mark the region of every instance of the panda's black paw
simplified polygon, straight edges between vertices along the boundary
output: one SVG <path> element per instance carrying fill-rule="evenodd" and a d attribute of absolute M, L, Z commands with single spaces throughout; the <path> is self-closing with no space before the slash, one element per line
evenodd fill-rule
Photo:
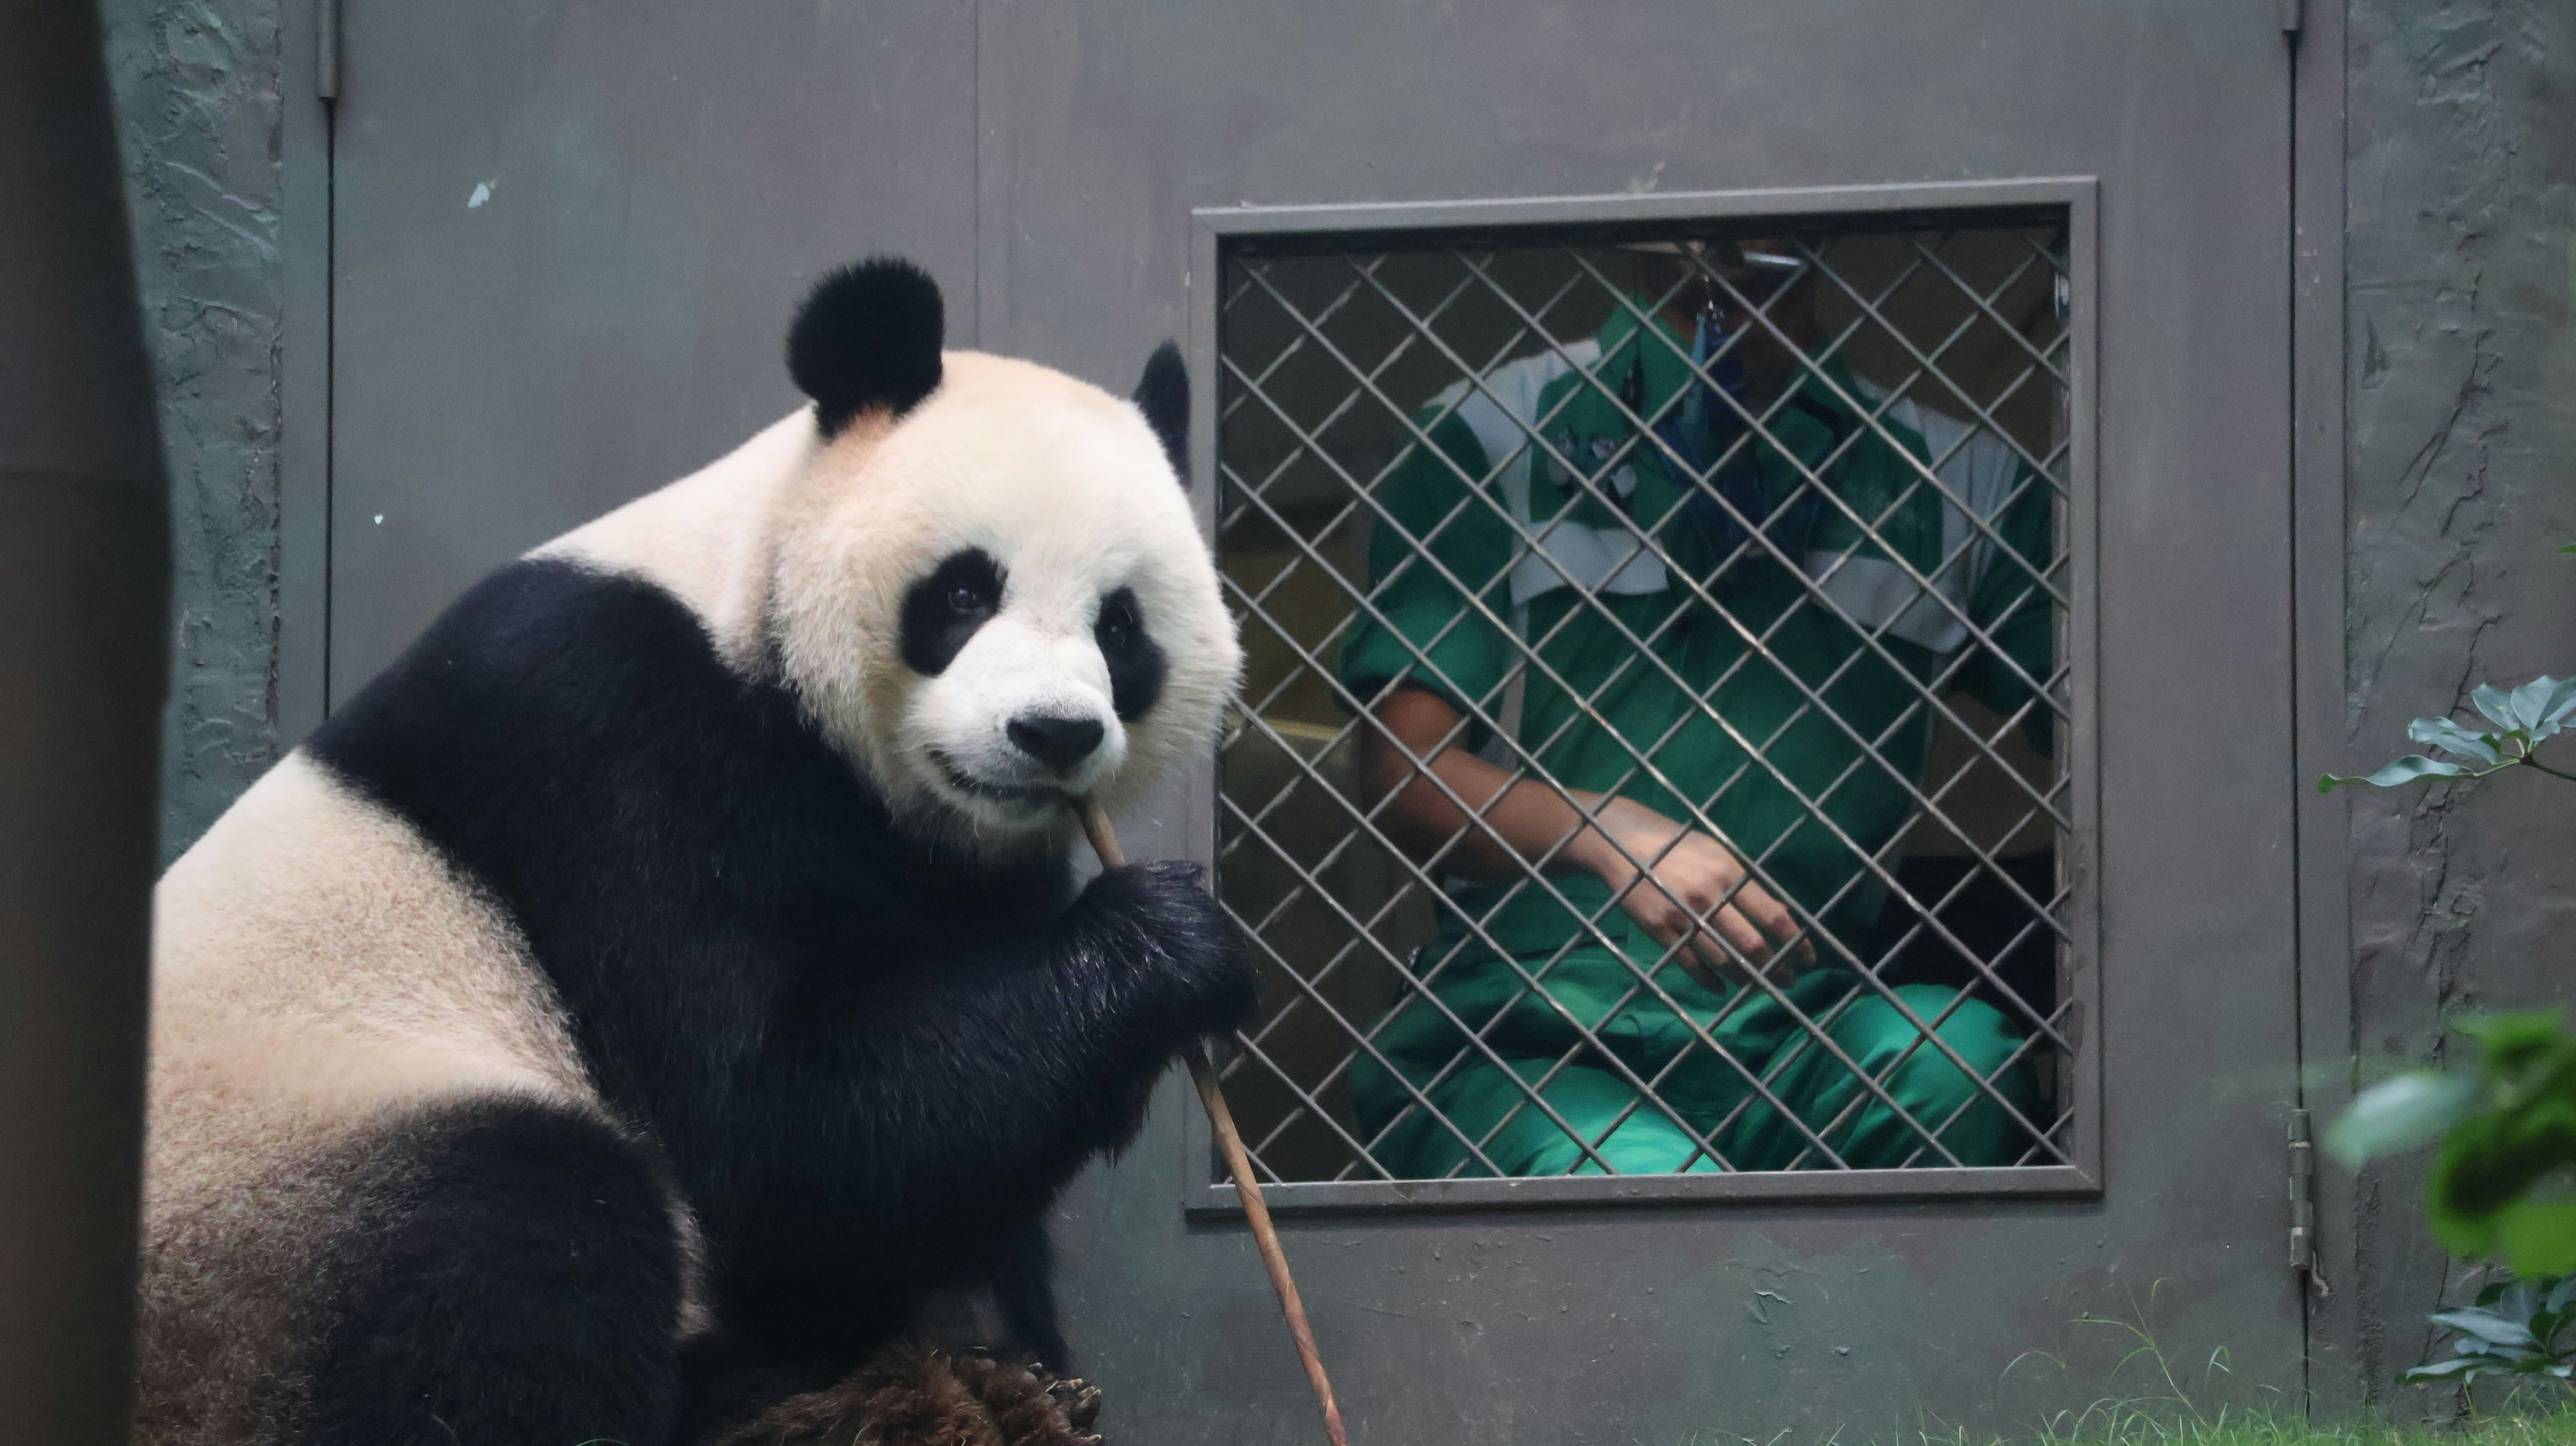
<path fill-rule="evenodd" d="M 1189 1039 L 1234 1028 L 1252 1015 L 1256 1000 L 1256 979 L 1239 934 L 1207 887 L 1204 867 L 1184 860 L 1161 860 L 1111 869 L 1092 882 L 1083 902 L 1099 912 L 1127 966 L 1149 975 L 1151 987 L 1145 994 L 1167 1018 L 1163 1021 L 1175 1047 Z"/>
<path fill-rule="evenodd" d="M 834 1387 L 787 1398 L 720 1438 L 716 1446 L 1053 1446 L 1101 1446 L 1094 1431 L 1101 1392 L 1078 1379 L 1062 1379 L 1036 1367 L 983 1353 L 909 1349 L 899 1351 Z"/>

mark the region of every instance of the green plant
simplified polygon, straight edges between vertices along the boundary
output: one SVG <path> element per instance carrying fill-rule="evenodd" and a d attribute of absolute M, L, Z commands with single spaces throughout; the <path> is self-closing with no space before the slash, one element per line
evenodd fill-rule
<path fill-rule="evenodd" d="M 2520 765 L 2571 782 L 2576 775 L 2541 762 L 2536 755 L 2539 744 L 2561 732 L 2576 709 L 2576 679 L 2563 680 L 2542 676 L 2508 693 L 2484 684 L 2472 692 L 2472 704 L 2496 728 L 2474 731 L 2449 718 L 2417 718 L 2409 724 L 2408 737 L 2461 760 L 2439 759 L 2419 754 L 2402 757 L 2365 776 L 2323 775 L 2318 784 L 2320 792 L 2356 782 L 2391 788 L 2427 778 L 2479 778 Z"/>
<path fill-rule="evenodd" d="M 2501 1259 L 2522 1276 L 2576 1275 L 2576 1193 L 2567 1176 L 2576 1163 L 2576 1047 L 2557 1012 L 2463 1017 L 2452 1026 L 2479 1046 L 2476 1072 L 2412 1071 L 2365 1091 L 2324 1136 L 2326 1152 L 2349 1165 L 2439 1142 L 2427 1183 L 2427 1219 L 2437 1240 L 2454 1254 L 2471 1259 Z"/>
<path fill-rule="evenodd" d="M 2503 1259 L 2520 1274 L 2554 1276 L 2576 1273 L 2576 1192 L 2567 1188 L 2566 1172 L 2576 1164 L 2576 1048 L 2557 1013 L 2464 1016 L 2451 1027 L 2479 1047 L 2475 1074 L 2415 1070 L 2364 1091 L 2325 1137 L 2327 1151 L 2348 1164 L 2440 1144 L 2428 1183 L 2428 1218 L 2436 1237 L 2447 1249 L 2466 1258 Z M 2388 787 L 2434 777 L 2473 779 L 2521 765 L 2572 782 L 2576 776 L 2540 761 L 2536 751 L 2576 717 L 2576 681 L 2540 677 L 2508 693 L 2482 684 L 2471 699 L 2495 730 L 2474 731 L 2444 717 L 2413 720 L 2408 735 L 2453 757 L 2407 756 L 2361 779 L 2326 775 L 2320 789 L 2358 781 Z"/>
<path fill-rule="evenodd" d="M 2576 775 L 2540 762 L 2535 755 L 2539 744 L 2562 731 L 2576 709 L 2576 681 L 2541 676 L 2508 693 L 2482 683 L 2470 696 L 2477 711 L 2497 727 L 2491 730 L 2471 730 L 2448 718 L 2418 718 L 2409 723 L 2408 737 L 2463 761 L 2416 755 L 2402 756 L 2369 775 L 2323 775 L 2317 784 L 2321 793 L 2355 782 L 2390 788 L 2428 778 L 2478 778 L 2520 765 L 2568 781 L 2576 781 Z M 2576 543 L 2559 547 L 2561 554 L 2576 554 Z"/>
<path fill-rule="evenodd" d="M 2402 1384 L 2429 1384 L 2455 1380 L 2465 1388 L 2479 1379 L 2497 1376 L 2546 1376 L 2565 1381 L 2576 1373 L 2576 1276 L 2492 1282 L 2479 1292 L 2474 1306 L 2435 1313 L 2430 1322 L 2453 1335 L 2454 1356 L 2409 1369 L 2399 1377 Z"/>
<path fill-rule="evenodd" d="M 2400 1379 L 2412 1383 L 2503 1374 L 2534 1374 L 2569 1379 L 2572 1345 L 2562 1352 L 2556 1336 L 2575 1316 L 2563 1278 L 2576 1273 L 2576 1041 L 2556 1012 L 2467 1016 L 2450 1025 L 2479 1049 L 2476 1072 L 2410 1071 L 2363 1092 L 2325 1135 L 2325 1149 L 2346 1164 L 2439 1144 L 2427 1183 L 2427 1219 L 2437 1240 L 2457 1256 L 2502 1260 L 2525 1279 L 2488 1286 L 2474 1307 L 2431 1317 L 2456 1338 L 2454 1358 L 2413 1368 Z M 2408 754 L 2365 776 L 2322 776 L 2319 791 L 2357 782 L 2390 788 L 2430 778 L 2477 779 L 2518 766 L 2576 783 L 2576 774 L 2541 761 L 2538 749 L 2576 718 L 2576 681 L 2542 676 L 2509 692 L 2480 684 L 2470 700 L 2493 729 L 2471 729 L 2449 718 L 2415 718 L 2407 734 L 2447 757 Z"/>

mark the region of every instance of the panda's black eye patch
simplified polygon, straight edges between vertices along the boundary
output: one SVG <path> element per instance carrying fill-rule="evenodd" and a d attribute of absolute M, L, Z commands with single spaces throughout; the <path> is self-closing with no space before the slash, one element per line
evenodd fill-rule
<path fill-rule="evenodd" d="M 1106 663 L 1112 686 L 1114 710 L 1120 719 L 1132 722 L 1151 709 L 1164 681 L 1166 662 L 1161 649 L 1146 630 L 1138 602 L 1131 588 L 1121 588 L 1104 596 L 1095 625 L 1095 641 Z"/>
<path fill-rule="evenodd" d="M 950 555 L 908 589 L 901 611 L 900 652 L 906 665 L 924 676 L 937 676 L 945 670 L 981 627 L 999 610 L 1004 584 L 1003 568 L 991 555 L 979 549 L 966 549 Z"/>

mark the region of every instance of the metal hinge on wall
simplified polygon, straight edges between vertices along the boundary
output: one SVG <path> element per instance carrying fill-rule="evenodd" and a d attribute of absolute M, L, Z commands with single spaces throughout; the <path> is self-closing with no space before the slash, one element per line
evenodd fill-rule
<path fill-rule="evenodd" d="M 2288 1262 L 2292 1269 L 2302 1271 L 2320 1296 L 2331 1294 L 2317 1262 L 2314 1188 L 2316 1176 L 2316 1157 L 2311 1132 L 2311 1113 L 2302 1107 L 2291 1110 L 2288 1129 L 2288 1180 L 2291 1217 Z"/>
<path fill-rule="evenodd" d="M 326 101 L 335 101 L 339 94 L 341 62 L 341 0 L 314 0 L 316 55 L 315 85 L 317 98 Z"/>
<path fill-rule="evenodd" d="M 2285 37 L 2297 37 L 2304 28 L 2304 0 L 2276 0 L 2276 12 L 2280 30 Z"/>
<path fill-rule="evenodd" d="M 2290 1114 L 2288 1146 L 2288 1179 L 2291 1216 L 2289 1265 L 2295 1269 L 2308 1269 L 2314 1264 L 2314 1201 L 2315 1155 L 2310 1133 L 2310 1113 L 2304 1109 L 2293 1109 Z"/>

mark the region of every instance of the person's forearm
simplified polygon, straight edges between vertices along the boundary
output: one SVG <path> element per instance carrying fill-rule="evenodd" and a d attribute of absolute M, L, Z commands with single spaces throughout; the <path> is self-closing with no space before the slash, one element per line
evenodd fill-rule
<path fill-rule="evenodd" d="M 1554 872 L 1592 869 L 1591 849 L 1603 841 L 1587 826 L 1584 811 L 1597 810 L 1600 796 L 1570 789 L 1575 802 L 1540 780 L 1516 776 L 1470 753 L 1455 748 L 1442 750 L 1428 763 L 1428 776 L 1400 758 L 1395 763 L 1410 775 L 1384 813 L 1389 832 L 1411 857 L 1478 878 L 1515 878 L 1535 864 Z"/>
<path fill-rule="evenodd" d="M 1360 739 L 1360 772 L 1367 796 L 1384 802 L 1377 819 L 1399 848 L 1426 867 L 1492 879 L 1517 879 L 1527 868 L 1595 874 L 1617 891 L 1619 906 L 1658 942 L 1678 950 L 1683 966 L 1712 988 L 1730 988 L 1729 973 L 1743 961 L 1759 965 L 1773 957 L 1773 944 L 1796 940 L 1794 968 L 1813 959 L 1813 946 L 1799 936 L 1798 922 L 1749 872 L 1723 841 L 1677 823 L 1633 802 L 1520 777 L 1455 746 L 1461 721 L 1448 703 L 1424 690 L 1398 689 L 1374 710 L 1375 728 Z"/>

